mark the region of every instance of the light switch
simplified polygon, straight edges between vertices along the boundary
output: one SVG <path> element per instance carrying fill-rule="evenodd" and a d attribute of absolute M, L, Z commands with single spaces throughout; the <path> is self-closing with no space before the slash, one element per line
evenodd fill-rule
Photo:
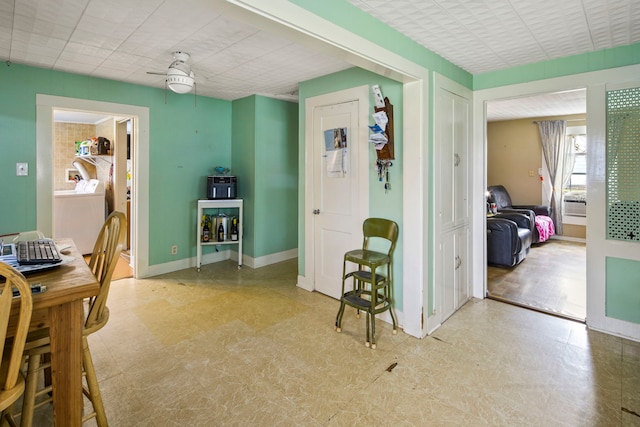
<path fill-rule="evenodd" d="M 534 170 L 529 170 L 529 177 L 533 177 L 534 175 Z"/>
<path fill-rule="evenodd" d="M 28 163 L 16 163 L 16 175 L 19 176 L 28 176 Z"/>

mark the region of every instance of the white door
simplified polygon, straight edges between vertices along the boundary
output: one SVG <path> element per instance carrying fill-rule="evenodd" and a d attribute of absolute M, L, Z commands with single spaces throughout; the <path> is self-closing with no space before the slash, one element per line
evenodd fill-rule
<path fill-rule="evenodd" d="M 586 321 L 589 328 L 640 341 L 640 318 L 638 314 L 638 277 L 640 273 L 640 240 L 638 236 L 638 219 L 640 215 L 640 159 L 638 155 L 640 104 L 640 81 L 631 79 L 623 82 L 611 82 L 604 85 L 594 85 L 587 88 L 588 157 L 587 188 L 587 312 Z"/>
<path fill-rule="evenodd" d="M 432 331 L 460 308 L 469 298 L 468 270 L 470 266 L 468 258 L 469 224 L 469 158 L 471 135 L 470 114 L 471 92 L 438 75 L 436 81 L 434 122 L 435 130 L 434 164 L 435 212 L 435 250 L 433 300 L 430 307 L 427 322 L 428 330 Z"/>
<path fill-rule="evenodd" d="M 313 193 L 314 275 L 315 290 L 335 298 L 340 298 L 343 256 L 345 252 L 361 246 L 362 232 L 362 222 L 359 216 L 358 166 L 359 142 L 359 100 L 339 104 L 315 107 L 313 111 Z"/>

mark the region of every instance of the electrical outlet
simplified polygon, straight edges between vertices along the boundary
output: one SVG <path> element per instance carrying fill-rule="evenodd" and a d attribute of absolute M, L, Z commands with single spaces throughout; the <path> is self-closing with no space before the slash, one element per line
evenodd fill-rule
<path fill-rule="evenodd" d="M 176 255 L 178 252 L 178 246 L 176 245 L 172 245 L 171 248 L 171 253 L 172 255 Z"/>

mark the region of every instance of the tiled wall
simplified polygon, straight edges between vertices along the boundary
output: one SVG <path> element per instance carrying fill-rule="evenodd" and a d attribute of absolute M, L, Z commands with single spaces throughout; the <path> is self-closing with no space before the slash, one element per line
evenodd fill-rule
<path fill-rule="evenodd" d="M 66 182 L 67 177 L 66 173 L 66 169 L 74 169 L 72 163 L 77 160 L 76 156 L 75 141 L 83 141 L 89 138 L 102 136 L 108 139 L 113 143 L 115 140 L 115 120 L 112 118 L 97 125 L 56 122 L 54 124 L 54 190 L 65 190 L 74 189 L 76 183 L 70 183 Z M 107 185 L 109 177 L 109 172 L 112 161 L 110 156 L 96 160 L 96 165 L 80 160 L 85 167 L 91 178 L 96 178 L 102 181 Z"/>
<path fill-rule="evenodd" d="M 55 122 L 54 127 L 54 190 L 69 190 L 75 188 L 75 183 L 67 183 L 66 169 L 70 169 L 74 168 L 72 162 L 76 160 L 75 155 L 76 151 L 75 146 L 75 141 L 83 141 L 96 135 L 96 125 Z M 91 176 L 95 176 L 95 168 L 91 165 L 84 162 L 85 167 Z"/>

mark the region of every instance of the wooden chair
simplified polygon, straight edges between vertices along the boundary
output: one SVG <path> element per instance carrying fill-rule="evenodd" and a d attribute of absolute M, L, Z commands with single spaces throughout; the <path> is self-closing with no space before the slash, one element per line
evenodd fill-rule
<path fill-rule="evenodd" d="M 87 300 L 87 315 L 83 329 L 82 367 L 87 386 L 83 386 L 83 393 L 92 403 L 93 411 L 83 417 L 83 422 L 95 417 L 99 427 L 108 425 L 107 420 L 94 366 L 90 352 L 87 338 L 90 334 L 100 330 L 108 322 L 109 312 L 106 303 L 113 273 L 124 244 L 127 225 L 125 214 L 115 211 L 108 217 L 99 234 L 88 264 L 101 286 L 98 295 Z M 25 352 L 28 357 L 27 378 L 22 410 L 21 426 L 32 426 L 33 413 L 36 408 L 52 400 L 47 398 L 36 403 L 36 398 L 47 393 L 52 389 L 50 385 L 41 390 L 37 390 L 38 375 L 41 370 L 50 368 L 50 363 L 42 363 L 43 357 L 50 353 L 50 346 L 47 329 L 30 335 Z"/>
<path fill-rule="evenodd" d="M 32 312 L 32 295 L 30 287 L 24 276 L 8 264 L 0 262 L 0 276 L 5 280 L 0 285 L 2 292 L 0 296 L 0 339 L 4 345 L 0 349 L 0 425 L 4 426 L 8 423 L 15 425 L 11 414 L 13 406 L 23 393 L 25 388 L 25 383 L 20 371 L 23 359 L 23 352 L 30 324 Z M 14 303 L 13 292 L 14 287 L 20 293 L 15 303 L 19 305 L 19 313 L 16 319 L 11 317 L 11 310 Z M 15 335 L 7 340 L 9 322 L 17 324 Z"/>
<path fill-rule="evenodd" d="M 393 334 L 397 334 L 397 322 L 392 308 L 393 260 L 393 255 L 399 232 L 398 224 L 393 221 L 379 218 L 367 218 L 363 224 L 363 231 L 364 237 L 362 249 L 353 250 L 345 253 L 343 263 L 342 291 L 341 303 L 336 319 L 335 328 L 337 332 L 341 332 L 341 324 L 346 304 L 357 309 L 357 318 L 361 310 L 365 311 L 367 315 L 365 346 L 376 349 L 375 324 L 375 316 L 385 311 L 389 311 L 393 324 Z M 369 249 L 373 240 L 387 241 L 388 249 L 386 253 L 376 251 Z M 353 280 L 352 290 L 345 291 L 345 283 L 350 276 Z M 353 263 L 357 265 L 357 270 L 347 273 L 347 263 Z M 380 268 L 386 270 L 381 275 Z"/>

